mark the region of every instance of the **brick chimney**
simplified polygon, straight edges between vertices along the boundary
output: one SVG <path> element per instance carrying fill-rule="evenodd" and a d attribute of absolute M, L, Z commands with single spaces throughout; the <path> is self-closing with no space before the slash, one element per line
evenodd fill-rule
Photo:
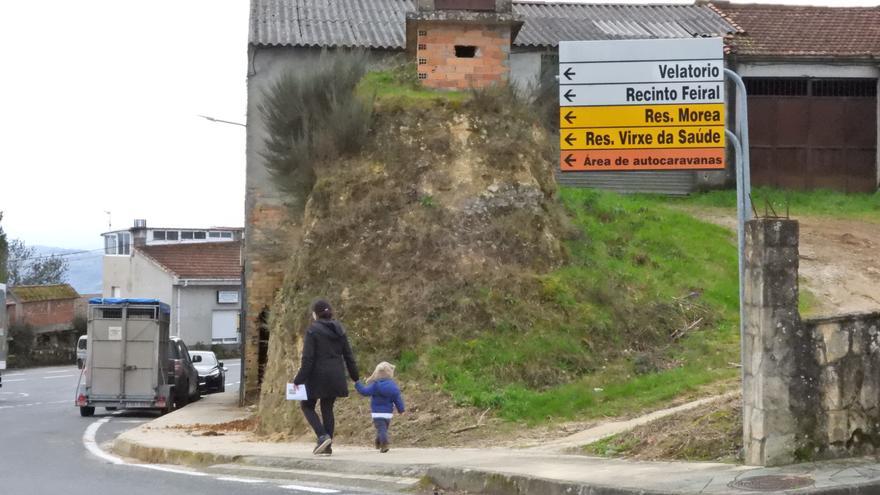
<path fill-rule="evenodd" d="M 416 58 L 419 79 L 424 86 L 439 89 L 459 90 L 473 88 L 480 88 L 507 81 L 509 73 L 509 59 L 511 45 L 523 23 L 521 16 L 513 15 L 511 0 L 417 0 L 417 12 L 407 14 L 407 51 Z"/>

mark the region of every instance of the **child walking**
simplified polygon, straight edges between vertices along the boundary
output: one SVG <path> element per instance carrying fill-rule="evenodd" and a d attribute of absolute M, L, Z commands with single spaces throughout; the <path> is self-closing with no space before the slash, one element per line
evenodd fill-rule
<path fill-rule="evenodd" d="M 388 431 L 395 407 L 401 415 L 405 412 L 405 406 L 398 385 L 393 379 L 395 366 L 387 362 L 382 362 L 377 365 L 374 372 L 366 381 L 366 385 L 359 381 L 355 383 L 356 390 L 362 395 L 371 397 L 371 414 L 377 434 L 375 446 L 383 453 L 389 452 Z"/>

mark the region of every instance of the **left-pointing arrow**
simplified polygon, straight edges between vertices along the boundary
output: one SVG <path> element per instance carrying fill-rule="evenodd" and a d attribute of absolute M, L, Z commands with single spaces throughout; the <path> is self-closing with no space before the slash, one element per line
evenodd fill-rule
<path fill-rule="evenodd" d="M 573 111 L 569 110 L 564 117 L 564 119 L 569 125 L 573 123 L 573 121 L 577 119 L 576 118 L 573 113 Z"/>
<path fill-rule="evenodd" d="M 568 89 L 563 95 L 569 103 L 573 101 L 573 97 L 576 97 L 576 94 L 571 92 L 573 91 L 570 89 Z"/>
<path fill-rule="evenodd" d="M 577 160 L 570 154 L 565 158 L 564 162 L 569 166 L 567 167 L 571 167 L 573 166 L 572 164 Z"/>
<path fill-rule="evenodd" d="M 568 133 L 564 140 L 569 146 L 572 146 L 573 144 L 576 140 L 571 133 Z"/>
<path fill-rule="evenodd" d="M 571 69 L 573 68 L 569 67 L 563 73 L 563 75 L 568 79 L 566 80 L 570 80 L 573 78 L 571 77 L 577 74 Z"/>

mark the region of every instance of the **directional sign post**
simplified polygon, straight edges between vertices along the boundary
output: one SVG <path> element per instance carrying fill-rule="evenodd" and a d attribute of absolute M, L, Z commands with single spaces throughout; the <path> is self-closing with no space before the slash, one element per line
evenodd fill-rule
<path fill-rule="evenodd" d="M 588 41 L 559 42 L 560 120 L 560 164 L 562 172 L 595 171 L 679 170 L 725 169 L 725 89 L 722 39 L 718 38 L 695 38 L 691 39 Z"/>

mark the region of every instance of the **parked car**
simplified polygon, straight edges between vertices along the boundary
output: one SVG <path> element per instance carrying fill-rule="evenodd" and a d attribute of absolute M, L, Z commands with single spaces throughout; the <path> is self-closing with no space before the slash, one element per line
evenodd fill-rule
<path fill-rule="evenodd" d="M 221 393 L 225 391 L 225 377 L 228 370 L 224 366 L 222 362 L 218 360 L 214 352 L 210 351 L 189 351 L 193 363 L 199 375 L 199 388 L 200 392 L 205 394 L 214 393 Z"/>
<path fill-rule="evenodd" d="M 78 369 L 82 369 L 84 366 L 86 361 L 88 346 L 88 340 L 87 335 L 79 336 L 76 346 L 76 362 Z"/>
<path fill-rule="evenodd" d="M 170 365 L 169 369 L 170 381 L 174 384 L 175 396 L 175 406 L 179 408 L 192 401 L 198 400 L 200 396 L 199 391 L 199 375 L 192 361 L 186 344 L 178 337 L 171 337 L 169 340 L 169 355 Z"/>

